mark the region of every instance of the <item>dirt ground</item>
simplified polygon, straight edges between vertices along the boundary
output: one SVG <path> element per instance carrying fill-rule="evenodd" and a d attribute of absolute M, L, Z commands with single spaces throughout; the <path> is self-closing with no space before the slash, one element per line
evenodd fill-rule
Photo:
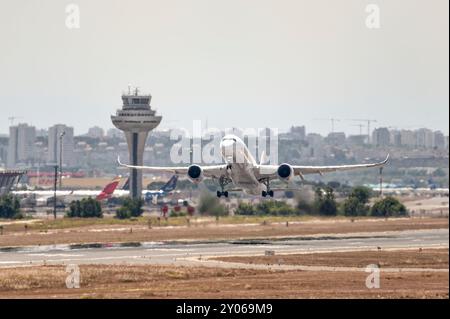
<path fill-rule="evenodd" d="M 377 264 L 382 270 L 382 267 L 395 268 L 418 268 L 449 269 L 449 249 L 415 249 L 413 250 L 389 251 L 374 251 L 352 252 L 302 254 L 293 254 L 283 255 L 242 257 L 238 256 L 234 257 L 222 257 L 213 259 L 229 262 L 250 263 L 255 264 L 286 265 L 323 266 L 344 267 L 365 267 L 371 264 Z"/>
<path fill-rule="evenodd" d="M 68 289 L 65 285 L 67 274 L 63 266 L 47 266 L 5 269 L 0 272 L 0 298 L 172 298 L 339 298 L 448 298 L 448 273 L 407 272 L 403 273 L 381 273 L 379 289 L 368 289 L 365 284 L 367 272 L 330 272 L 282 271 L 176 267 L 168 266 L 87 265 L 80 267 L 80 289 Z"/>
<path fill-rule="evenodd" d="M 227 225 L 213 223 L 187 226 L 165 227 L 154 227 L 150 229 L 146 226 L 140 225 L 136 226 L 130 225 L 99 225 L 47 230 L 28 230 L 21 226 L 19 231 L 15 225 L 10 231 L 8 225 L 4 227 L 3 233 L 0 237 L 0 247 L 31 245 L 43 245 L 77 243 L 104 243 L 175 240 L 186 239 L 190 240 L 197 239 L 225 239 L 248 238 L 266 238 L 276 236 L 287 236 L 327 234 L 385 231 L 394 231 L 412 229 L 426 229 L 449 228 L 448 219 L 444 218 L 404 218 L 402 219 L 386 219 L 357 220 L 352 223 L 350 219 L 338 220 L 311 220 L 295 223 L 290 223 L 287 228 L 285 223 L 250 224 L 242 225 L 231 224 Z"/>

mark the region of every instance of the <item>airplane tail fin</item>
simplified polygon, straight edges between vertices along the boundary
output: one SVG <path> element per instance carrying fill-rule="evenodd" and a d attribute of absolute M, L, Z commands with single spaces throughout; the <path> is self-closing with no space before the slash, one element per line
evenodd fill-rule
<path fill-rule="evenodd" d="M 129 180 L 130 180 L 128 177 L 127 179 L 123 186 L 122 185 L 122 190 L 129 190 Z"/>
<path fill-rule="evenodd" d="M 178 177 L 177 175 L 173 175 L 169 181 L 160 189 L 165 192 L 170 192 L 174 190 L 175 190 L 177 183 Z"/>
<path fill-rule="evenodd" d="M 102 191 L 97 197 L 96 199 L 99 200 L 103 200 L 109 198 L 114 192 L 118 185 L 120 181 L 120 178 L 115 178 L 112 182 L 106 185 Z"/>
<path fill-rule="evenodd" d="M 263 149 L 260 159 L 260 165 L 264 165 L 268 163 L 268 158 L 264 150 Z"/>

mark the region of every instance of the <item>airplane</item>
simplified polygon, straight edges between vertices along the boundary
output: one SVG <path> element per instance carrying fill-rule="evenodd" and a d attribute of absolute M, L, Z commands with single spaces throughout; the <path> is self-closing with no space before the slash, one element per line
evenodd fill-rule
<path fill-rule="evenodd" d="M 150 202 L 157 203 L 158 198 L 161 198 L 165 196 L 171 192 L 175 190 L 177 183 L 178 179 L 178 175 L 173 175 L 170 179 L 162 188 L 158 190 L 142 191 L 145 192 L 145 200 L 146 202 Z"/>
<path fill-rule="evenodd" d="M 318 174 L 323 175 L 323 173 L 348 170 L 383 166 L 388 163 L 389 157 L 389 153 L 384 161 L 376 163 L 351 165 L 325 166 L 298 166 L 285 163 L 278 165 L 265 165 L 265 153 L 262 154 L 260 164 L 258 164 L 243 141 L 237 136 L 230 134 L 224 136 L 220 143 L 221 155 L 226 164 L 207 166 L 202 166 L 195 164 L 185 167 L 162 167 L 140 166 L 122 164 L 118 156 L 118 164 L 123 167 L 134 169 L 140 169 L 155 173 L 170 173 L 179 175 L 186 174 L 189 179 L 194 183 L 199 183 L 205 178 L 211 178 L 219 181 L 220 188 L 217 192 L 217 197 L 228 197 L 229 191 L 224 189 L 228 184 L 233 184 L 239 189 L 231 189 L 230 191 L 241 191 L 247 194 L 256 195 L 260 194 L 264 197 L 274 197 L 274 190 L 270 184 L 272 180 L 278 179 L 287 182 L 291 180 L 294 176 L 299 176 L 301 180 L 304 180 L 304 175 L 311 174 Z"/>
<path fill-rule="evenodd" d="M 96 196 L 96 200 L 99 201 L 101 201 L 109 198 L 112 197 L 112 196 L 120 181 L 120 178 L 115 178 L 114 181 L 106 185 L 102 191 Z"/>
<path fill-rule="evenodd" d="M 97 201 L 101 201 L 110 198 L 114 193 L 120 181 L 119 176 L 111 182 L 106 185 L 101 192 L 93 190 L 83 190 L 61 191 L 60 190 L 56 191 L 56 196 L 57 200 L 63 198 L 70 196 L 71 197 L 95 197 Z M 22 196 L 33 196 L 34 198 L 30 197 L 26 197 L 23 199 L 23 203 L 29 205 L 45 206 L 49 204 L 49 202 L 53 203 L 53 199 L 55 195 L 54 191 L 46 190 L 44 191 L 17 191 L 11 192 L 15 195 Z"/>

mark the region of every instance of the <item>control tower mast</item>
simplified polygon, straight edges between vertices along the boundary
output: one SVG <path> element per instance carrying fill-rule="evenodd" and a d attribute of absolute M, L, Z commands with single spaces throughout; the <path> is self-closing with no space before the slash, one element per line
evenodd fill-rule
<path fill-rule="evenodd" d="M 124 132 L 127 140 L 129 152 L 129 158 L 131 165 L 143 165 L 143 156 L 145 145 L 149 132 L 156 128 L 160 124 L 162 117 L 156 115 L 156 111 L 152 110 L 150 104 L 152 96 L 149 94 L 140 94 L 137 87 L 132 93 L 129 87 L 127 94 L 122 95 L 123 104 L 122 109 L 117 110 L 116 115 L 111 116 L 112 123 L 116 127 Z M 130 193 L 132 198 L 140 198 L 142 191 L 142 171 L 135 169 L 131 169 L 130 180 Z"/>

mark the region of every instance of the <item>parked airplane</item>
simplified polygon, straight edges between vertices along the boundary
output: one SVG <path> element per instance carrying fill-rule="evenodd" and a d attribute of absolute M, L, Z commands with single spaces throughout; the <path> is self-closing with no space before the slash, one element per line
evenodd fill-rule
<path fill-rule="evenodd" d="M 108 183 L 101 192 L 93 190 L 81 190 L 63 191 L 57 190 L 56 195 L 57 201 L 62 199 L 66 197 L 94 197 L 100 201 L 111 197 L 115 191 L 120 181 L 120 178 L 115 178 L 112 182 Z M 53 203 L 55 192 L 50 190 L 41 191 L 37 191 L 14 191 L 13 194 L 20 196 L 27 196 L 23 199 L 24 205 L 39 206 L 45 206 L 49 204 L 49 202 Z"/>
<path fill-rule="evenodd" d="M 264 165 L 265 159 L 264 153 L 261 157 L 260 165 L 258 164 L 243 141 L 238 137 L 234 135 L 225 135 L 221 141 L 220 146 L 221 154 L 226 164 L 201 167 L 195 163 L 187 167 L 161 167 L 137 166 L 122 164 L 118 158 L 119 165 L 125 167 L 133 169 L 141 169 L 156 173 L 161 173 L 186 174 L 191 181 L 195 183 L 199 183 L 205 178 L 211 178 L 219 181 L 220 189 L 216 192 L 219 198 L 222 196 L 228 197 L 229 193 L 225 188 L 228 184 L 233 184 L 240 189 L 232 189 L 229 191 L 243 191 L 249 194 L 255 195 L 260 194 L 264 197 L 268 196 L 273 197 L 274 192 L 269 183 L 276 178 L 286 182 L 290 180 L 295 176 L 299 176 L 303 181 L 306 174 L 322 174 L 328 172 L 348 170 L 383 166 L 388 162 L 389 154 L 384 161 L 378 163 L 351 165 L 325 166 L 297 166 L 284 163 L 280 165 Z"/>
<path fill-rule="evenodd" d="M 152 202 L 156 204 L 158 199 L 158 198 L 162 198 L 164 197 L 171 192 L 175 190 L 177 183 L 178 179 L 178 175 L 173 175 L 170 179 L 162 188 L 158 190 L 142 191 L 145 192 L 145 201 L 148 202 Z"/>
<path fill-rule="evenodd" d="M 120 178 L 116 178 L 112 183 L 107 184 L 100 194 L 97 195 L 96 200 L 101 201 L 109 198 L 113 195 L 115 190 L 120 182 Z"/>

